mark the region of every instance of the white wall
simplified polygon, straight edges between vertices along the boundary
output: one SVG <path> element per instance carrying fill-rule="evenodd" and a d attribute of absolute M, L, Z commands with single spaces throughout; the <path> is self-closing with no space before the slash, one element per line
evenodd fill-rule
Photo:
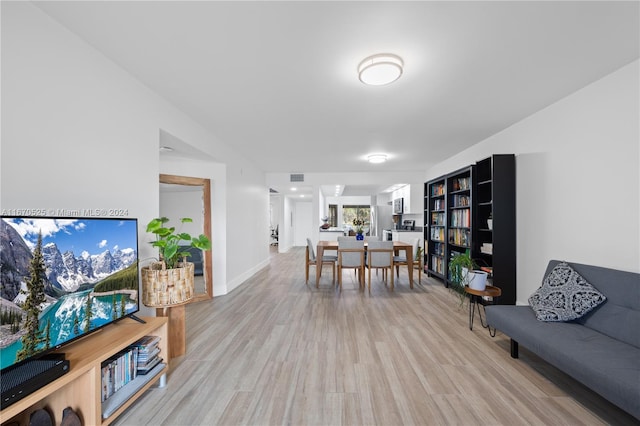
<path fill-rule="evenodd" d="M 293 203 L 294 209 L 294 246 L 307 246 L 306 238 L 312 238 L 312 236 L 306 231 L 312 227 L 312 218 L 313 214 L 312 209 L 312 202 L 296 201 Z"/>
<path fill-rule="evenodd" d="M 636 272 L 640 272 L 640 205 L 639 62 L 635 61 L 619 70 L 428 170 L 428 180 L 496 153 L 516 153 L 517 186 L 517 303 L 526 304 L 528 298 L 540 284 L 546 265 L 550 259 L 558 259 Z"/>
<path fill-rule="evenodd" d="M 197 236 L 203 233 L 204 225 L 204 206 L 202 189 L 198 187 L 194 187 L 189 191 L 160 191 L 159 200 L 159 216 L 166 217 L 170 220 L 166 225 L 175 227 L 178 232 L 185 232 L 193 236 Z M 191 218 L 192 222 L 181 223 L 180 218 Z"/>
<path fill-rule="evenodd" d="M 282 206 L 281 210 L 282 214 L 280 223 L 282 224 L 279 233 L 279 242 L 278 249 L 279 253 L 287 252 L 294 245 L 293 234 L 293 211 L 294 207 L 293 202 L 290 197 L 282 197 Z"/>
<path fill-rule="evenodd" d="M 227 214 L 227 199 L 226 166 L 222 164 L 211 162 L 204 162 L 182 159 L 163 158 L 160 162 L 160 173 L 181 176 L 195 177 L 209 179 L 211 184 L 211 243 L 213 293 L 214 297 L 226 294 L 230 291 L 227 281 L 227 231 L 225 218 Z"/>
<path fill-rule="evenodd" d="M 312 201 L 312 212 L 317 211 L 321 213 L 312 215 L 312 223 L 308 232 L 312 239 L 318 239 L 319 235 L 319 228 L 322 224 L 320 217 L 322 217 L 322 209 L 330 203 L 325 199 L 323 203 L 320 198 L 320 186 L 325 185 L 370 185 L 389 186 L 399 183 L 419 182 L 424 181 L 424 171 L 401 171 L 399 172 L 372 172 L 368 173 L 360 172 L 324 173 L 320 172 L 304 173 L 304 183 L 300 184 L 312 188 L 313 197 Z M 266 182 L 268 186 L 277 188 L 288 187 L 290 184 L 290 173 L 271 173 L 265 173 Z M 286 234 L 287 230 L 286 228 L 281 231 L 281 237 L 286 241 L 290 240 L 292 237 Z M 293 244 L 291 239 L 291 246 L 283 245 L 279 245 L 279 252 L 286 252 Z"/>
<path fill-rule="evenodd" d="M 2 139 L 0 206 L 4 209 L 31 208 L 57 209 L 124 208 L 143 225 L 158 215 L 159 207 L 158 175 L 160 171 L 158 148 L 160 129 L 169 132 L 223 163 L 225 168 L 222 179 L 216 175 L 220 170 L 210 165 L 201 168 L 216 176 L 223 186 L 214 189 L 213 237 L 223 240 L 224 245 L 214 249 L 226 260 L 220 264 L 214 253 L 214 294 L 220 295 L 235 288 L 254 271 L 268 263 L 268 235 L 262 231 L 268 226 L 268 193 L 263 173 L 176 108 L 158 96 L 32 4 L 24 2 L 2 2 Z M 154 256 L 152 248 L 146 243 L 152 239 L 140 226 L 140 257 L 145 258 Z M 167 167 L 163 173 L 194 176 L 184 171 Z M 233 240 L 227 241 L 223 229 L 234 229 Z M 224 278 L 225 288 L 217 287 Z"/>

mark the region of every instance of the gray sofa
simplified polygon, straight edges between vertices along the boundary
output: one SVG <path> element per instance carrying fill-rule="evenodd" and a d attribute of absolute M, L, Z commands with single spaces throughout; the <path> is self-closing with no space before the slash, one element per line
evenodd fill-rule
<path fill-rule="evenodd" d="M 640 274 L 581 264 L 569 263 L 571 267 L 608 298 L 605 302 L 579 319 L 567 322 L 539 322 L 530 306 L 496 305 L 486 306 L 486 316 L 488 324 L 511 338 L 511 356 L 518 359 L 518 343 L 582 383 L 640 420 Z M 547 266 L 545 278 L 559 261 L 553 260 Z"/>

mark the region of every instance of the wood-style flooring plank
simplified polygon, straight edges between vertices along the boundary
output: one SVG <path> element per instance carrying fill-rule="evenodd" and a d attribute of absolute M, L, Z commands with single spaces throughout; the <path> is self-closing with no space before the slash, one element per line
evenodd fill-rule
<path fill-rule="evenodd" d="M 172 361 L 166 387 L 152 388 L 115 421 L 114 425 L 313 425 L 324 426 L 357 425 L 606 425 L 637 425 L 638 421 L 522 347 L 519 360 L 510 359 L 509 338 L 500 333 L 493 339 L 477 320 L 472 331 L 468 327 L 468 308 L 439 281 L 423 276 L 422 283 L 409 288 L 407 272 L 402 268 L 393 293 L 378 275 L 372 274 L 371 293 L 360 290 L 353 271 L 344 271 L 342 293 L 331 281 L 331 272 L 324 271 L 317 289 L 314 280 L 304 283 L 304 248 L 295 248 L 283 254 L 273 249 L 270 264 L 229 295 L 187 305 L 187 353 Z"/>

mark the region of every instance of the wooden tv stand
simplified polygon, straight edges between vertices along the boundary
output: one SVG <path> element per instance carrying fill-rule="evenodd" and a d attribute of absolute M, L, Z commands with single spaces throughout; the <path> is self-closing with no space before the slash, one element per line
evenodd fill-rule
<path fill-rule="evenodd" d="M 0 412 L 0 422 L 3 424 L 15 421 L 21 424 L 29 424 L 29 416 L 35 409 L 46 408 L 53 417 L 54 424 L 61 424 L 63 408 L 72 407 L 85 425 L 108 425 L 168 371 L 169 355 L 167 318 L 159 317 L 144 317 L 145 325 L 129 318 L 123 319 L 62 348 L 60 352 L 65 353 L 66 359 L 70 361 L 70 368 L 69 372 Z M 146 335 L 157 335 L 161 337 L 159 345 L 161 350 L 160 355 L 166 365 L 152 376 L 140 376 L 136 379 L 149 380 L 129 395 L 126 393 L 128 384 L 116 393 L 126 391 L 118 397 L 124 402 L 106 418 L 102 419 L 101 384 L 101 363 L 108 358 Z"/>

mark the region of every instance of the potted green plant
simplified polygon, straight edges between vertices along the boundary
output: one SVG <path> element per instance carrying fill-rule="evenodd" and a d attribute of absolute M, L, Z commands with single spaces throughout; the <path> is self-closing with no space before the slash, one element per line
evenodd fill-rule
<path fill-rule="evenodd" d="M 164 226 L 170 221 L 165 217 L 152 219 L 148 224 L 146 231 L 155 235 L 156 240 L 150 243 L 159 250 L 159 262 L 141 268 L 141 272 L 143 288 L 143 302 L 146 306 L 155 307 L 163 307 L 185 303 L 195 295 L 194 274 L 194 264 L 186 260 L 190 253 L 179 248 L 183 245 L 203 250 L 211 250 L 211 243 L 208 237 L 202 234 L 196 238 L 185 232 L 176 232 L 175 227 Z M 181 223 L 193 222 L 191 218 L 180 218 Z"/>
<path fill-rule="evenodd" d="M 167 268 L 171 269 L 176 267 L 180 261 L 191 255 L 188 251 L 180 251 L 180 246 L 186 245 L 203 250 L 211 250 L 211 245 L 210 241 L 203 233 L 198 237 L 192 237 L 190 234 L 183 232 L 176 233 L 176 227 L 167 227 L 164 225 L 170 221 L 165 217 L 157 218 L 150 221 L 147 226 L 146 231 L 155 234 L 156 238 L 151 244 L 159 250 L 160 260 L 165 262 Z M 180 218 L 181 223 L 190 223 L 194 221 L 190 218 Z M 183 243 L 188 242 L 188 244 Z"/>
<path fill-rule="evenodd" d="M 456 254 L 449 262 L 449 268 L 451 280 L 454 284 L 453 289 L 461 293 L 462 300 L 464 300 L 464 289 L 466 285 L 473 289 L 483 291 L 486 287 L 486 282 L 488 275 L 486 272 L 479 270 L 477 265 L 468 252 Z"/>
<path fill-rule="evenodd" d="M 451 282 L 451 289 L 459 294 L 461 305 L 464 301 L 465 297 L 465 292 L 464 288 L 468 281 L 468 275 L 470 271 L 477 267 L 476 263 L 471 257 L 468 252 L 455 254 L 448 264 L 449 275 Z"/>

